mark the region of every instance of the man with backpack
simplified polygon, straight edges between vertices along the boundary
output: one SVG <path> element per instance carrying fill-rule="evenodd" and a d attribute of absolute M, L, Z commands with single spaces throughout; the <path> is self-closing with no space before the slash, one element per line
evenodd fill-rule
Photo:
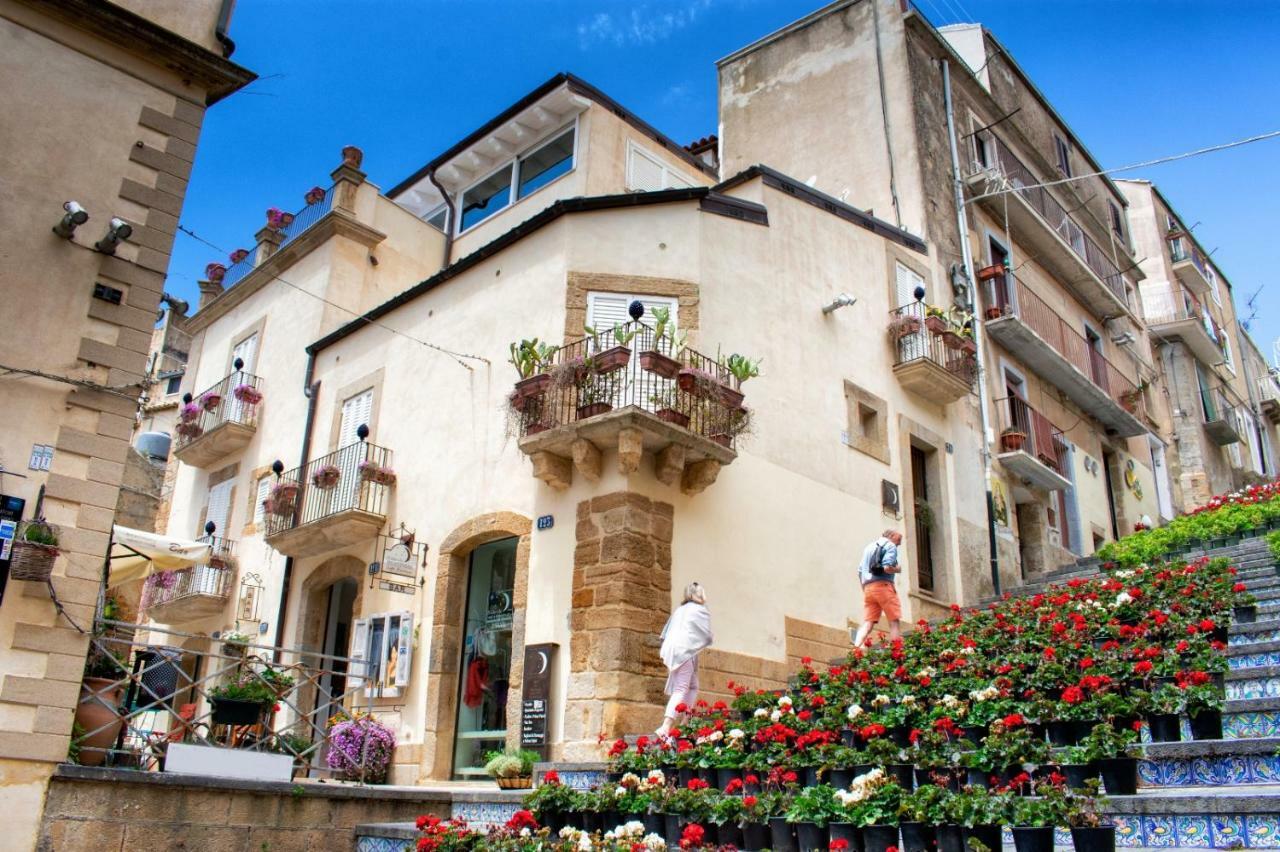
<path fill-rule="evenodd" d="M 882 536 L 868 545 L 864 551 L 859 570 L 859 578 L 862 586 L 864 603 L 864 618 L 854 641 L 855 647 L 861 647 L 883 612 L 889 623 L 890 638 L 895 641 L 900 639 L 901 605 L 895 587 L 894 576 L 900 572 L 898 561 L 898 548 L 902 541 L 901 533 L 889 528 L 883 532 Z"/>

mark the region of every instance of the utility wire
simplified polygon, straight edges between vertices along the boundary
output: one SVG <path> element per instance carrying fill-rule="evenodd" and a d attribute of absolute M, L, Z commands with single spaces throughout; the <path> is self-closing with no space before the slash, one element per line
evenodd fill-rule
<path fill-rule="evenodd" d="M 1022 190 L 1061 185 L 1085 179 L 1177 161 L 1270 139 L 1280 136 L 1280 130 L 1277 130 L 1226 143 L 1198 149 L 1192 151 L 1127 165 L 1035 184 L 1004 188 L 973 197 L 967 203 Z"/>
<path fill-rule="evenodd" d="M 132 401 L 138 401 L 136 396 L 125 391 L 143 387 L 146 382 L 137 382 L 116 386 L 111 386 L 92 381 L 47 373 L 43 371 L 0 364 L 0 370 L 4 371 L 1 377 L 13 374 L 26 375 L 63 383 L 90 390 L 98 391 L 128 399 Z"/>
<path fill-rule="evenodd" d="M 272 272 L 272 280 L 279 281 L 297 291 L 344 312 L 366 323 L 383 329 L 393 334 L 403 337 L 424 347 L 451 356 L 460 366 L 469 371 L 473 371 L 473 367 L 465 363 L 462 359 L 473 359 L 490 365 L 489 359 L 476 355 L 457 352 L 434 344 L 360 314 L 291 282 Z M 178 229 L 186 235 L 223 254 L 227 254 L 226 250 L 214 244 L 183 225 L 179 224 Z"/>

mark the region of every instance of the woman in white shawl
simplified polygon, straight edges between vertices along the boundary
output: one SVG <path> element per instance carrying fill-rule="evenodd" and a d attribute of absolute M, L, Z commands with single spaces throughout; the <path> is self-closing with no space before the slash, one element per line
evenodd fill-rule
<path fill-rule="evenodd" d="M 706 604 L 705 589 L 695 581 L 686 587 L 683 602 L 670 617 L 661 634 L 661 658 L 669 670 L 665 691 L 670 697 L 662 724 L 656 732 L 661 739 L 668 736 L 678 714 L 677 707 L 692 707 L 698 691 L 697 659 L 700 652 L 712 644 L 713 639 L 710 627 L 710 616 Z"/>

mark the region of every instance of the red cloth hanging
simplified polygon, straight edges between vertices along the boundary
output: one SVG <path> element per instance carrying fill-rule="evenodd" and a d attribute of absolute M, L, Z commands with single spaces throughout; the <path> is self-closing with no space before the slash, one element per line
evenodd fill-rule
<path fill-rule="evenodd" d="M 482 656 L 476 656 L 468 666 L 463 699 L 465 706 L 473 708 L 479 706 L 482 700 L 484 692 L 488 684 L 488 660 Z"/>

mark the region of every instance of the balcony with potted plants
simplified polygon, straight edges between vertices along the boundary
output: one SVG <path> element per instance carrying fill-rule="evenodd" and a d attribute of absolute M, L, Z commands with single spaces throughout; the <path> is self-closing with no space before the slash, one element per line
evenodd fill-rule
<path fill-rule="evenodd" d="M 1011 396 L 1006 398 L 995 400 L 1000 428 L 996 459 L 1019 480 L 1013 489 L 1016 502 L 1031 502 L 1036 496 L 1029 489 L 1041 492 L 1063 490 L 1071 486 L 1066 474 L 1067 443 L 1063 432 L 1047 418 L 1020 398 Z"/>
<path fill-rule="evenodd" d="M 603 453 L 616 449 L 619 472 L 627 476 L 637 471 L 646 452 L 652 455 L 655 475 L 664 484 L 678 485 L 685 494 L 696 494 L 713 483 L 721 468 L 736 459 L 735 440 L 749 425 L 750 414 L 743 404 L 742 384 L 758 374 L 758 363 L 738 354 L 715 360 L 687 347 L 663 310 L 655 311 L 652 327 L 638 320 L 644 313 L 639 303 L 632 304 L 633 321 L 604 333 L 590 328 L 585 337 L 555 349 L 532 340 L 513 344 L 511 361 L 521 377 L 509 398 L 521 450 L 532 459 L 535 477 L 558 489 L 568 488 L 576 473 L 593 482 L 601 477 Z"/>
<path fill-rule="evenodd" d="M 946 404 L 960 399 L 971 392 L 977 375 L 976 345 L 973 339 L 971 317 L 954 309 L 947 311 L 924 302 L 922 290 L 914 302 L 890 312 L 888 326 L 895 354 L 894 374 L 907 390 L 935 403 Z"/>
<path fill-rule="evenodd" d="M 1212 278 L 1207 259 L 1195 244 L 1188 232 L 1180 230 L 1169 231 L 1167 236 L 1173 272 L 1179 281 L 1196 295 L 1202 297 L 1208 295 L 1212 288 Z"/>
<path fill-rule="evenodd" d="M 1162 339 L 1177 339 L 1182 341 L 1199 361 L 1209 366 L 1215 366 L 1225 361 L 1212 320 L 1195 294 L 1189 289 L 1177 284 L 1171 284 L 1168 288 L 1157 290 L 1144 290 L 1142 296 L 1148 327 L 1152 334 Z"/>
<path fill-rule="evenodd" d="M 288 556 L 301 557 L 321 554 L 372 539 L 384 527 L 391 491 L 397 481 L 390 450 L 367 442 L 368 428 L 362 424 L 357 431 L 359 441 L 313 460 L 301 467 L 285 472 L 280 461 L 272 464 L 277 478 L 264 502 L 265 518 L 265 541 L 276 550 Z"/>
<path fill-rule="evenodd" d="M 211 553 L 207 562 L 176 571 L 155 573 L 148 576 L 144 582 L 140 606 L 150 619 L 163 624 L 176 625 L 222 613 L 230 597 L 235 573 L 235 542 L 215 535 L 211 521 L 206 527 L 207 536 L 198 540 L 210 543 Z"/>
<path fill-rule="evenodd" d="M 989 145 L 994 161 L 990 167 L 979 168 L 969 175 L 970 196 L 1000 221 L 1005 221 L 1026 254 L 1032 256 L 1066 287 L 1072 290 L 1083 304 L 1097 317 L 1131 312 L 1121 270 L 1111 251 L 1099 245 L 1043 184 L 1042 180 L 997 137 L 991 135 Z M 1126 258 L 1122 264 L 1131 265 Z"/>
<path fill-rule="evenodd" d="M 263 396 L 263 379 L 243 371 L 243 361 L 237 357 L 234 363 L 234 372 L 198 395 L 186 394 L 179 412 L 179 418 L 175 428 L 177 439 L 174 455 L 182 462 L 197 468 L 213 468 L 229 456 L 243 449 L 255 434 Z"/>
<path fill-rule="evenodd" d="M 1140 436 L 1148 431 L 1143 419 L 1141 388 L 1111 363 L 1103 353 L 1004 266 L 996 265 L 978 271 L 985 307 L 985 328 L 988 335 L 1039 375 L 1063 391 L 1077 406 L 1100 422 L 1110 434 L 1122 437 Z"/>

